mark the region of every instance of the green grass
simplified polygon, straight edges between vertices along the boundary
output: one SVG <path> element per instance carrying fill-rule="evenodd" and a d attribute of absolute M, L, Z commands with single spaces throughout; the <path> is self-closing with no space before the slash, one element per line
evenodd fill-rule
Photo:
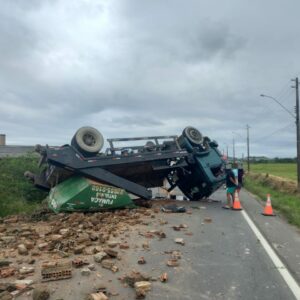
<path fill-rule="evenodd" d="M 37 171 L 38 158 L 37 157 L 30 155 L 16 158 L 6 158 L 0 159 L 0 216 L 4 216 L 12 214 L 25 213 L 30 213 L 39 206 L 41 201 L 46 197 L 47 193 L 39 190 L 26 180 L 23 174 L 27 170 L 35 172 Z"/>
<path fill-rule="evenodd" d="M 274 208 L 281 212 L 287 219 L 290 223 L 300 227 L 300 199 L 299 195 L 294 195 L 286 193 L 288 192 L 283 192 L 275 190 L 271 187 L 270 187 L 268 183 L 264 181 L 255 179 L 251 176 L 247 175 L 244 182 L 246 189 L 255 194 L 261 199 L 265 200 L 268 193 L 271 194 L 272 204 L 273 208 Z"/>
<path fill-rule="evenodd" d="M 297 180 L 297 173 L 296 164 L 294 163 L 258 163 L 256 164 L 251 164 L 250 168 L 251 172 L 260 173 L 267 173 L 276 176 L 287 178 L 293 180 Z"/>

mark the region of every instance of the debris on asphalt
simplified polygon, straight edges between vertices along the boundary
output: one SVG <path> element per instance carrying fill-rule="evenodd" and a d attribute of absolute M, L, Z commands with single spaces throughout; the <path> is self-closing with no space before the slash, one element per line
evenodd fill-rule
<path fill-rule="evenodd" d="M 95 271 L 96 269 L 95 265 L 93 264 L 91 264 L 87 266 L 88 269 L 92 271 Z"/>
<path fill-rule="evenodd" d="M 142 255 L 138 260 L 138 264 L 145 264 L 146 262 L 144 257 Z"/>
<path fill-rule="evenodd" d="M 194 209 L 200 209 L 201 207 L 200 208 L 197 206 L 192 206 L 189 208 Z"/>
<path fill-rule="evenodd" d="M 42 281 L 47 281 L 64 279 L 71 278 L 72 276 L 72 265 L 71 261 L 57 260 L 59 261 L 55 261 L 47 262 L 49 261 L 43 262 L 41 272 L 42 277 Z"/>
<path fill-rule="evenodd" d="M 142 243 L 142 247 L 143 249 L 148 250 L 150 249 L 149 242 L 147 241 Z"/>
<path fill-rule="evenodd" d="M 184 239 L 182 238 L 175 238 L 174 242 L 175 240 L 175 243 L 183 245 L 185 245 Z"/>
<path fill-rule="evenodd" d="M 42 282 L 54 281 L 71 278 L 74 283 L 78 280 L 90 282 L 100 280 L 107 284 L 119 278 L 122 285 L 134 288 L 131 293 L 136 292 L 136 297 L 143 298 L 150 289 L 152 281 L 168 282 L 168 274 L 161 269 L 155 268 L 161 272 L 149 276 L 134 270 L 128 273 L 128 256 L 136 251 L 137 255 L 131 261 L 136 264 L 142 265 L 148 263 L 143 255 L 143 251 L 150 251 L 151 255 L 156 255 L 164 252 L 169 254 L 166 262 L 162 261 L 164 266 L 165 262 L 169 267 L 178 267 L 182 252 L 173 248 L 169 251 L 157 250 L 155 246 L 158 241 L 167 238 L 173 229 L 179 233 L 187 234 L 188 225 L 174 222 L 174 226 L 162 228 L 170 222 L 164 219 L 158 208 L 149 209 L 139 208 L 135 209 L 110 212 L 99 212 L 87 214 L 79 213 L 62 213 L 58 214 L 48 213 L 47 221 L 28 221 L 27 217 L 10 218 L 9 223 L 0 223 L 0 278 L 8 282 L 6 287 L 0 283 L 0 296 L 4 292 L 11 298 L 25 292 L 27 297 L 33 295 L 33 289 L 39 286 Z M 109 293 L 104 290 L 93 290 L 86 290 L 86 297 L 97 300 L 108 299 L 114 293 Z M 52 299 L 61 299 L 57 291 L 65 285 L 54 282 L 47 284 L 46 290 L 56 296 Z M 174 238 L 174 243 L 185 244 L 184 238 Z M 106 271 L 121 273 L 121 277 Z M 132 234 L 134 233 L 140 239 L 134 240 Z M 12 280 L 20 279 L 17 286 Z M 119 289 L 114 294 L 118 295 Z M 162 245 L 166 244 L 162 241 Z"/>
<path fill-rule="evenodd" d="M 172 226 L 172 228 L 176 231 L 180 231 L 181 229 L 181 227 L 179 226 Z"/>
<path fill-rule="evenodd" d="M 84 276 L 89 276 L 91 274 L 91 270 L 88 268 L 85 268 L 81 269 L 81 275 Z"/>
<path fill-rule="evenodd" d="M 4 291 L 0 293 L 0 297 L 1 297 L 0 299 L 3 300 L 13 300 L 13 296 L 8 291 Z"/>
<path fill-rule="evenodd" d="M 18 253 L 21 255 L 27 255 L 29 254 L 28 250 L 24 244 L 20 244 L 19 246 L 18 244 Z"/>
<path fill-rule="evenodd" d="M 117 241 L 108 241 L 107 243 L 108 247 L 113 248 L 114 248 L 120 243 Z"/>
<path fill-rule="evenodd" d="M 174 250 L 176 251 L 172 251 L 171 254 L 171 258 L 174 259 L 181 259 L 182 254 L 181 253 L 180 251 Z"/>
<path fill-rule="evenodd" d="M 143 281 L 148 281 L 150 280 L 150 276 L 143 274 L 137 271 L 133 270 L 131 273 L 124 275 L 121 279 L 122 282 L 127 284 L 131 287 L 134 287 L 134 285 L 136 282 Z"/>
<path fill-rule="evenodd" d="M 112 249 L 106 248 L 108 249 L 104 249 L 104 251 L 109 257 L 116 258 L 118 255 L 118 251 L 116 251 Z"/>
<path fill-rule="evenodd" d="M 0 299 L 2 300 L 9 299 L 13 299 L 23 293 L 32 289 L 33 280 L 16 280 L 15 282 L 11 283 L 0 283 Z"/>
<path fill-rule="evenodd" d="M 205 217 L 207 218 L 204 218 L 204 222 L 207 223 L 211 223 L 212 221 L 213 220 L 209 217 Z"/>
<path fill-rule="evenodd" d="M 129 249 L 129 246 L 127 242 L 125 243 L 123 243 L 119 244 L 119 248 L 124 250 L 125 249 Z"/>
<path fill-rule="evenodd" d="M 19 269 L 19 273 L 22 275 L 33 273 L 34 273 L 35 269 L 32 267 L 26 267 L 24 266 Z"/>
<path fill-rule="evenodd" d="M 90 263 L 85 259 L 83 259 L 79 257 L 77 257 L 73 259 L 72 262 L 72 266 L 76 267 L 74 268 L 79 268 L 85 265 L 87 265 Z"/>
<path fill-rule="evenodd" d="M 34 300 L 46 300 L 50 298 L 50 293 L 47 287 L 41 286 L 36 287 L 33 291 L 32 298 Z"/>
<path fill-rule="evenodd" d="M 167 261 L 167 266 L 171 267 L 175 267 L 179 266 L 179 261 L 176 259 L 171 259 Z"/>
<path fill-rule="evenodd" d="M 148 281 L 138 281 L 140 282 L 135 282 L 134 286 L 136 293 L 136 299 L 141 299 L 145 298 L 147 292 L 151 290 L 151 283 Z"/>
<path fill-rule="evenodd" d="M 88 296 L 87 300 L 108 300 L 108 298 L 104 293 L 100 292 L 98 293 L 93 293 Z"/>
<path fill-rule="evenodd" d="M 0 260 L 0 268 L 9 266 L 12 262 L 11 262 L 7 260 Z"/>
<path fill-rule="evenodd" d="M 94 261 L 98 263 L 102 263 L 101 262 L 103 259 L 108 257 L 107 253 L 103 251 L 100 252 L 94 255 Z"/>
<path fill-rule="evenodd" d="M 191 232 L 186 232 L 185 235 L 189 236 L 193 236 L 193 233 Z"/>
<path fill-rule="evenodd" d="M 161 207 L 161 211 L 168 213 L 182 213 L 186 212 L 186 208 L 183 206 L 177 206 L 176 204 L 172 204 L 170 205 L 166 205 Z"/>
<path fill-rule="evenodd" d="M 165 283 L 166 282 L 168 281 L 168 274 L 165 272 L 161 274 L 159 278 L 161 282 Z"/>
<path fill-rule="evenodd" d="M 13 276 L 16 272 L 16 269 L 12 267 L 7 267 L 0 269 L 0 278 L 5 278 Z"/>

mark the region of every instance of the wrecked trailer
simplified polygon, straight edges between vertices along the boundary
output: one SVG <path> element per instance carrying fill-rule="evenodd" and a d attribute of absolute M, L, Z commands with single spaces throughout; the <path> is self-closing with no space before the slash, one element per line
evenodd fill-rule
<path fill-rule="evenodd" d="M 105 152 L 100 152 L 104 144 L 103 135 L 93 127 L 82 127 L 75 133 L 70 145 L 66 144 L 60 147 L 36 146 L 36 150 L 41 156 L 39 164 L 41 170 L 40 174 L 33 174 L 29 171 L 25 172 L 25 176 L 32 181 L 35 186 L 50 191 L 48 199 L 49 207 L 56 212 L 65 211 L 96 211 L 106 209 L 126 207 L 134 207 L 131 196 L 149 200 L 153 197 L 150 188 L 163 186 L 166 179 L 169 184 L 168 191 L 170 192 L 177 186 L 189 200 L 200 200 L 208 197 L 225 182 L 224 163 L 216 142 L 202 135 L 196 128 L 186 127 L 180 136 L 157 136 L 107 139 L 109 146 Z M 143 142 L 144 146 L 128 146 L 129 142 Z M 117 143 L 127 144 L 127 146 L 116 147 Z"/>

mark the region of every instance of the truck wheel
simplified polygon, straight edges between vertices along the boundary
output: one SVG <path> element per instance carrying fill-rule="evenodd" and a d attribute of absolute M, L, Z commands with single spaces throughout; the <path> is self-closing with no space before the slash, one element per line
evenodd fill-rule
<path fill-rule="evenodd" d="M 72 146 L 82 153 L 87 155 L 96 154 L 102 149 L 104 142 L 103 136 L 102 135 L 97 129 L 90 127 L 82 127 L 77 130 L 77 131 L 72 139 L 71 144 Z"/>
<path fill-rule="evenodd" d="M 183 134 L 189 141 L 189 142 L 195 145 L 200 145 L 203 141 L 203 137 L 201 133 L 196 128 L 192 127 L 187 127 L 183 130 Z"/>

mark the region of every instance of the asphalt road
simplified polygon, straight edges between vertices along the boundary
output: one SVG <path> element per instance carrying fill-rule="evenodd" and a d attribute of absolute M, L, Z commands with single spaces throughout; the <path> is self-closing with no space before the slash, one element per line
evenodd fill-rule
<path fill-rule="evenodd" d="M 163 241 L 153 241 L 150 248 L 165 249 L 178 249 L 183 251 L 183 257 L 179 268 L 171 274 L 169 284 L 157 286 L 149 295 L 148 299 L 252 299 L 295 299 L 290 290 L 267 254 L 239 211 L 223 210 L 221 202 L 201 203 L 187 204 L 200 209 L 193 209 L 193 215 L 184 214 L 175 216 L 170 214 L 166 216 L 170 224 L 178 222 L 188 224 L 190 232 L 193 232 L 193 236 L 183 236 L 177 232 L 170 230 L 166 231 L 168 238 Z M 148 262 L 144 269 L 159 265 L 165 263 L 160 255 L 147 254 L 143 253 Z M 184 237 L 186 246 L 174 247 L 172 240 L 177 237 Z M 225 202 L 225 190 L 220 190 L 210 198 Z M 212 223 L 205 223 L 204 218 L 211 218 Z"/>
<path fill-rule="evenodd" d="M 82 276 L 79 269 L 74 270 L 74 274 L 72 279 L 51 282 L 45 283 L 51 291 L 51 299 L 78 300 L 84 299 L 96 287 L 101 283 L 107 287 L 108 291 L 114 291 L 114 295 L 109 299 L 124 300 L 135 299 L 135 293 L 132 288 L 124 286 L 118 279 L 133 269 L 137 270 L 156 278 L 164 272 L 168 272 L 169 282 L 152 281 L 152 290 L 147 294 L 146 299 L 198 300 L 197 299 L 221 300 L 241 299 L 245 300 L 262 299 L 282 300 L 295 299 L 295 297 L 246 221 L 241 212 L 221 209 L 226 200 L 225 189 L 221 189 L 210 198 L 218 201 L 202 202 L 176 202 L 185 206 L 193 213 L 157 213 L 152 217 L 145 217 L 145 225 L 138 225 L 117 239 L 126 240 L 130 245 L 130 249 L 120 251 L 122 258 L 117 264 L 120 270 L 117 274 L 105 269 L 95 263 L 96 269 L 89 277 Z M 281 254 L 290 265 L 296 275 L 300 261 L 298 257 L 299 249 L 295 243 L 300 242 L 299 233 L 293 228 L 285 228 L 284 222 L 277 217 L 264 219 L 260 213 L 262 207 L 251 195 L 243 191 L 241 196 L 243 204 L 255 223 L 259 225 L 271 240 L 278 245 L 285 240 L 285 247 L 280 248 Z M 167 252 L 178 249 L 182 254 L 179 267 L 167 267 L 166 263 L 170 256 Z M 161 230 L 165 232 L 167 238 L 146 238 L 140 234 L 152 230 Z M 186 224 L 188 228 L 175 232 L 172 225 Z M 145 258 L 147 264 L 141 265 L 137 264 L 137 260 L 141 255 Z M 174 242 L 174 238 L 183 238 L 186 245 L 179 245 Z M 31 299 L 31 294 L 27 293 L 17 299 Z M 145 250 L 142 246 L 144 242 L 149 242 L 149 250 Z M 288 236 L 293 238 L 294 243 L 287 244 Z M 39 275 L 37 271 L 33 279 L 39 281 Z M 93 263 L 93 257 L 88 257 L 89 261 Z M 269 229 L 274 222 L 274 230 Z"/>

